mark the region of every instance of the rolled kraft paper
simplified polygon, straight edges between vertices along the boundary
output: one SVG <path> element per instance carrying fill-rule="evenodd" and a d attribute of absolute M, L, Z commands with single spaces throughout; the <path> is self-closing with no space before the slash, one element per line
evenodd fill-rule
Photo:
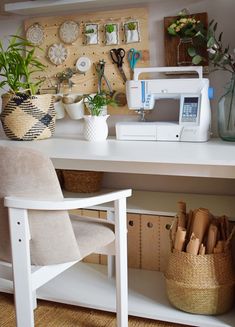
<path fill-rule="evenodd" d="M 178 204 L 178 226 L 185 228 L 186 226 L 186 203 L 181 201 L 179 201 Z"/>
<path fill-rule="evenodd" d="M 223 253 L 225 249 L 225 242 L 223 241 L 218 241 L 215 248 L 213 249 L 213 253 Z"/>
<path fill-rule="evenodd" d="M 205 247 L 202 243 L 199 248 L 199 255 L 204 255 L 205 253 L 206 248 Z"/>
<path fill-rule="evenodd" d="M 185 241 L 186 233 L 186 229 L 182 228 L 183 227 L 178 227 L 176 233 L 175 237 L 174 248 L 177 250 L 182 251 Z"/>
<path fill-rule="evenodd" d="M 200 240 L 193 234 L 192 234 L 191 238 L 188 244 L 187 243 L 186 252 L 192 254 L 197 255 L 199 250 L 200 244 Z"/>
<path fill-rule="evenodd" d="M 209 226 L 210 222 L 210 213 L 207 209 L 201 208 L 199 208 L 195 213 L 192 226 L 192 233 L 199 239 L 200 243 L 201 243 L 206 232 Z"/>
<path fill-rule="evenodd" d="M 206 247 L 206 253 L 209 254 L 213 253 L 214 249 L 216 245 L 217 240 L 218 230 L 217 226 L 213 224 L 210 224 L 208 232 Z"/>

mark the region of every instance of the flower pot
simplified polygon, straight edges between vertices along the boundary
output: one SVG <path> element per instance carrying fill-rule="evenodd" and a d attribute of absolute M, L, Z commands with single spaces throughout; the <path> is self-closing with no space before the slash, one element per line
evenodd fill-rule
<path fill-rule="evenodd" d="M 57 100 L 55 98 L 54 105 L 54 106 L 56 114 L 56 119 L 63 119 L 65 116 L 65 110 L 62 100 L 62 98 Z"/>
<path fill-rule="evenodd" d="M 226 141 L 235 141 L 235 74 L 233 74 L 228 88 L 226 93 L 220 98 L 218 106 L 218 131 L 220 138 Z"/>
<path fill-rule="evenodd" d="M 89 141 L 103 141 L 107 139 L 108 134 L 108 130 L 107 119 L 110 115 L 101 116 L 97 116 L 85 115 L 84 118 L 84 138 Z"/>
<path fill-rule="evenodd" d="M 2 112 L 0 117 L 4 131 L 7 137 L 13 140 L 27 141 L 38 140 L 47 138 L 51 137 L 54 133 L 55 129 L 55 122 L 56 116 L 53 99 L 52 95 L 48 94 L 30 96 L 23 94 L 11 95 L 7 94 L 2 96 Z"/>
<path fill-rule="evenodd" d="M 117 33 L 118 32 L 114 31 L 110 33 L 108 32 L 106 32 L 106 45 L 110 45 L 117 44 L 118 42 Z"/>
<path fill-rule="evenodd" d="M 126 33 L 126 43 L 130 43 L 139 42 L 139 34 L 137 29 L 133 30 L 127 30 Z"/>
<path fill-rule="evenodd" d="M 79 119 L 83 118 L 84 114 L 84 106 L 83 99 L 78 102 L 69 104 L 64 104 L 66 111 L 71 119 Z"/>

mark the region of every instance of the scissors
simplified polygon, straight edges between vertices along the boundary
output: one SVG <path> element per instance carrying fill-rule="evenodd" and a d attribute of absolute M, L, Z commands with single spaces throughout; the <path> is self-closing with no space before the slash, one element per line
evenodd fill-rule
<path fill-rule="evenodd" d="M 141 59 L 142 55 L 141 51 L 136 50 L 135 48 L 131 48 L 128 52 L 128 60 L 130 65 L 130 69 L 131 68 L 133 72 L 134 70 L 134 69 L 138 61 Z"/>
<path fill-rule="evenodd" d="M 125 50 L 122 48 L 115 49 L 115 48 L 110 50 L 110 55 L 112 59 L 113 63 L 115 63 L 117 66 L 124 82 L 128 81 L 127 80 L 126 76 L 123 69 L 123 60 L 125 56 Z"/>

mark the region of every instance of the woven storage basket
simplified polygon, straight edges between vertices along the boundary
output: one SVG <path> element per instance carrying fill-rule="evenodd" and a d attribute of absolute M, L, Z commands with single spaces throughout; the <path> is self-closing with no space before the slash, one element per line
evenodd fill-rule
<path fill-rule="evenodd" d="M 234 287 L 235 283 L 235 277 L 232 262 L 232 256 L 229 250 L 225 253 L 200 255 L 195 255 L 184 252 L 175 251 L 170 254 L 168 267 L 165 273 L 166 286 L 168 298 L 172 305 L 181 310 L 192 313 L 212 315 L 221 314 L 229 310 L 234 305 L 234 297 L 235 291 Z"/>
<path fill-rule="evenodd" d="M 54 134 L 55 128 L 55 112 L 53 100 L 52 95 L 48 94 L 29 96 L 24 94 L 10 95 L 2 95 L 2 105 L 3 109 L 0 117 L 4 131 L 7 137 L 13 140 L 27 141 L 44 139 L 50 137 Z"/>
<path fill-rule="evenodd" d="M 100 191 L 102 182 L 103 172 L 89 171 L 66 170 L 63 170 L 63 177 L 64 189 L 71 192 L 91 193 Z"/>

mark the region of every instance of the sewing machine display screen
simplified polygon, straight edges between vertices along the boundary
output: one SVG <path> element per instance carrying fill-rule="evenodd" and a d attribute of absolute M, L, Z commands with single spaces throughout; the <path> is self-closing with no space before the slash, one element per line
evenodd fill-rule
<path fill-rule="evenodd" d="M 181 122 L 184 123 L 195 123 L 198 121 L 199 109 L 199 96 L 184 96 L 182 99 Z"/>

